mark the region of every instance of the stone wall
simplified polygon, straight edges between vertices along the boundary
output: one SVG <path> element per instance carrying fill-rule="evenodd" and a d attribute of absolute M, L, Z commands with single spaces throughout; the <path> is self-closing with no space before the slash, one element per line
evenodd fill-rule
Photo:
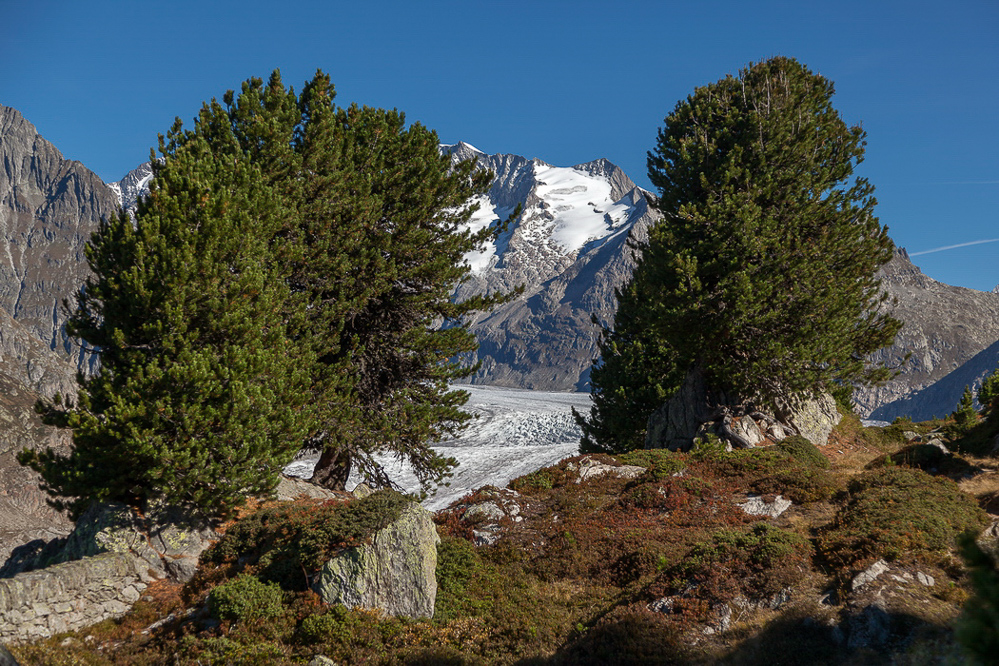
<path fill-rule="evenodd" d="M 46 637 L 60 632 L 76 630 L 109 618 L 123 616 L 139 598 L 146 585 L 140 578 L 138 559 L 127 553 L 105 553 L 91 557 L 17 575 L 8 579 L 0 579 L 0 641 L 13 641 Z"/>

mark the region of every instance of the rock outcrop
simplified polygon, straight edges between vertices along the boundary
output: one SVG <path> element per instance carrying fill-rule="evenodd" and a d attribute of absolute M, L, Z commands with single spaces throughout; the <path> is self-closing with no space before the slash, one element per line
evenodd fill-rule
<path fill-rule="evenodd" d="M 351 608 L 357 607 L 378 609 L 389 615 L 416 618 L 428 618 L 433 617 L 437 591 L 436 572 L 438 535 L 430 513 L 415 503 L 406 506 L 398 520 L 373 535 L 371 543 L 343 551 L 325 564 L 313 584 L 313 588 L 326 603 L 339 603 Z"/>
<path fill-rule="evenodd" d="M 776 442 L 791 434 L 798 434 L 817 446 L 825 446 L 833 429 L 841 418 L 834 399 L 828 394 L 796 400 L 769 414 L 753 409 L 723 394 L 715 394 L 708 391 L 702 373 L 692 370 L 687 375 L 680 389 L 649 417 L 646 430 L 645 449 L 664 448 L 674 450 L 688 450 L 698 438 L 713 435 L 733 446 L 750 448 L 769 440 Z"/>
<path fill-rule="evenodd" d="M 463 143 L 448 148 L 455 159 L 478 158 L 480 167 L 492 170 L 497 176 L 473 224 L 478 228 L 505 219 L 520 203 L 523 213 L 484 251 L 467 257 L 473 269 L 472 277 L 454 292 L 458 301 L 484 293 L 508 292 L 523 285 L 523 295 L 471 320 L 471 328 L 479 342 L 479 349 L 469 360 L 483 364 L 469 382 L 543 390 L 587 390 L 590 367 L 598 352 L 599 327 L 593 323 L 592 316 L 605 323 L 611 322 L 617 305 L 614 290 L 630 277 L 634 264 L 629 242 L 645 240 L 648 226 L 659 218 L 647 199 L 651 196 L 636 186 L 622 170 L 604 159 L 564 169 L 514 155 L 485 155 Z"/>
<path fill-rule="evenodd" d="M 886 420 L 908 413 L 904 410 L 915 408 L 928 417 L 949 413 L 957 403 L 945 397 L 946 405 L 924 397 L 911 404 L 903 400 L 921 391 L 958 369 L 999 339 L 999 294 L 946 285 L 928 277 L 912 264 L 905 250 L 900 249 L 880 273 L 887 292 L 898 301 L 893 307 L 893 315 L 905 323 L 893 345 L 873 355 L 872 361 L 901 369 L 903 373 L 882 386 L 857 390 L 853 397 L 860 415 Z"/>
<path fill-rule="evenodd" d="M 0 567 L 6 561 L 16 547 L 37 540 L 47 541 L 64 536 L 73 528 L 67 517 L 47 504 L 48 495 L 39 488 L 40 478 L 34 471 L 20 465 L 15 457 L 24 448 L 67 450 L 70 442 L 69 433 L 43 424 L 33 408 L 39 395 L 8 375 L 0 373 Z"/>
<path fill-rule="evenodd" d="M 72 299 L 90 272 L 84 252 L 85 244 L 100 222 L 117 212 L 118 200 L 115 194 L 101 179 L 78 162 L 66 160 L 54 146 L 39 135 L 35 127 L 13 109 L 0 106 L 0 247 L 0 307 L 44 345 L 81 369 L 88 371 L 92 358 L 66 336 L 64 326 L 67 314 L 63 306 L 64 299 Z"/>

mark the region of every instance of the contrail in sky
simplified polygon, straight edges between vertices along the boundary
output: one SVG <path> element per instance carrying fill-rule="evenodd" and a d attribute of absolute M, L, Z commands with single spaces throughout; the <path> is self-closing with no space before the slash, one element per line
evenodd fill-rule
<path fill-rule="evenodd" d="M 934 253 L 964 247 L 988 243 L 999 242 L 999 238 L 989 239 L 973 241 L 954 245 L 945 246 L 923 251 L 908 254 L 911 257 Z"/>

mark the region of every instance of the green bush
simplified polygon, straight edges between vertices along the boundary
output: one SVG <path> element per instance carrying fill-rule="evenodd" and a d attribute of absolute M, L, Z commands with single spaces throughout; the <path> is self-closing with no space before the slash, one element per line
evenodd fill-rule
<path fill-rule="evenodd" d="M 243 574 L 214 588 L 208 596 L 208 605 L 210 614 L 217 619 L 242 622 L 264 618 L 272 618 L 281 615 L 283 611 L 283 593 L 279 586 L 273 583 L 264 583 L 254 576 L 247 574 Z"/>
<path fill-rule="evenodd" d="M 893 560 L 903 556 L 924 557 L 941 554 L 953 547 L 957 535 L 966 530 L 977 530 L 984 524 L 986 516 L 972 497 L 963 493 L 951 479 L 930 476 L 921 470 L 901 467 L 887 467 L 865 473 L 851 481 L 848 487 L 850 498 L 818 540 L 819 550 L 834 567 L 844 569 L 879 558 Z"/>
<path fill-rule="evenodd" d="M 804 440 L 804 445 L 793 441 L 785 449 L 778 446 L 721 452 L 704 463 L 714 476 L 728 480 L 740 488 L 763 494 L 781 494 L 797 503 L 808 503 L 830 498 L 840 487 L 837 480 L 818 458 L 828 463 L 823 454 Z"/>
<path fill-rule="evenodd" d="M 299 628 L 300 635 L 307 643 L 314 644 L 331 643 L 344 645 L 348 644 L 352 635 L 351 620 L 348 610 L 341 604 L 336 604 L 329 608 L 328 612 L 320 614 L 314 614 L 304 618 Z"/>
<path fill-rule="evenodd" d="M 786 454 L 797 461 L 819 469 L 829 469 L 831 465 L 827 457 L 813 444 L 808 440 L 800 436 L 792 436 L 786 438 L 773 447 L 775 450 Z"/>
<path fill-rule="evenodd" d="M 182 653 L 190 659 L 192 663 L 203 664 L 238 664 L 248 666 L 268 666 L 285 661 L 286 655 L 276 644 L 264 642 L 242 643 L 224 636 L 219 637 L 197 638 L 193 636 L 185 636 L 181 643 Z"/>
<path fill-rule="evenodd" d="M 471 543 L 463 539 L 451 537 L 443 537 L 438 547 L 438 557 L 436 575 L 438 586 L 434 618 L 438 621 L 447 621 L 460 617 L 479 616 L 491 609 L 493 600 L 488 594 L 482 595 L 495 582 L 496 576 Z"/>
<path fill-rule="evenodd" d="M 665 449 L 644 449 L 630 452 L 623 455 L 617 456 L 617 460 L 623 464 L 645 467 L 647 471 L 643 480 L 650 481 L 660 481 L 688 467 L 684 456 Z"/>
<path fill-rule="evenodd" d="M 992 664 L 999 653 L 999 568 L 994 560 L 976 544 L 973 534 L 962 535 L 961 542 L 962 555 L 969 568 L 974 594 L 965 605 L 963 613 L 956 627 L 956 636 L 973 664 Z"/>

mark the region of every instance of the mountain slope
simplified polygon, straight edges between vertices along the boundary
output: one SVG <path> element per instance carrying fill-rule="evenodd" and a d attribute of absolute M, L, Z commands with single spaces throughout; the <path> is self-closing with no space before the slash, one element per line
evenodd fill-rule
<path fill-rule="evenodd" d="M 43 344 L 81 368 L 91 361 L 64 333 L 66 314 L 62 300 L 72 298 L 89 272 L 84 252 L 86 242 L 101 220 L 113 214 L 119 205 L 114 192 L 79 162 L 65 160 L 57 149 L 38 134 L 37 130 L 14 109 L 0 106 L 0 265 L 0 307 Z"/>
<path fill-rule="evenodd" d="M 506 218 L 519 203 L 524 207 L 519 217 L 485 250 L 466 257 L 473 269 L 472 277 L 454 292 L 459 301 L 477 294 L 509 291 L 522 284 L 525 292 L 516 299 L 472 320 L 471 328 L 481 344 L 472 360 L 483 364 L 469 382 L 543 390 L 586 390 L 591 363 L 598 355 L 597 343 L 600 328 L 591 321 L 593 315 L 601 322 L 611 322 L 617 305 L 614 290 L 630 277 L 634 264 L 628 240 L 645 240 L 648 228 L 659 216 L 650 206 L 646 194 L 619 168 L 603 159 L 568 168 L 554 167 L 539 160 L 510 155 L 486 155 L 463 143 L 447 147 L 454 159 L 478 158 L 480 166 L 492 170 L 497 176 L 472 225 L 477 228 Z"/>
<path fill-rule="evenodd" d="M 999 294 L 946 285 L 928 277 L 912 264 L 905 250 L 899 249 L 895 256 L 881 271 L 886 291 L 897 300 L 893 315 L 903 321 L 904 325 L 894 345 L 872 356 L 874 361 L 902 369 L 902 374 L 880 387 L 857 391 L 854 396 L 859 413 L 866 416 L 877 410 L 878 418 L 893 418 L 905 412 L 878 410 L 880 406 L 896 402 L 935 383 L 956 370 L 999 339 Z M 947 400 L 947 404 L 927 402 L 920 413 L 943 415 L 952 411 L 956 402 Z M 906 354 L 912 355 L 905 361 Z"/>

